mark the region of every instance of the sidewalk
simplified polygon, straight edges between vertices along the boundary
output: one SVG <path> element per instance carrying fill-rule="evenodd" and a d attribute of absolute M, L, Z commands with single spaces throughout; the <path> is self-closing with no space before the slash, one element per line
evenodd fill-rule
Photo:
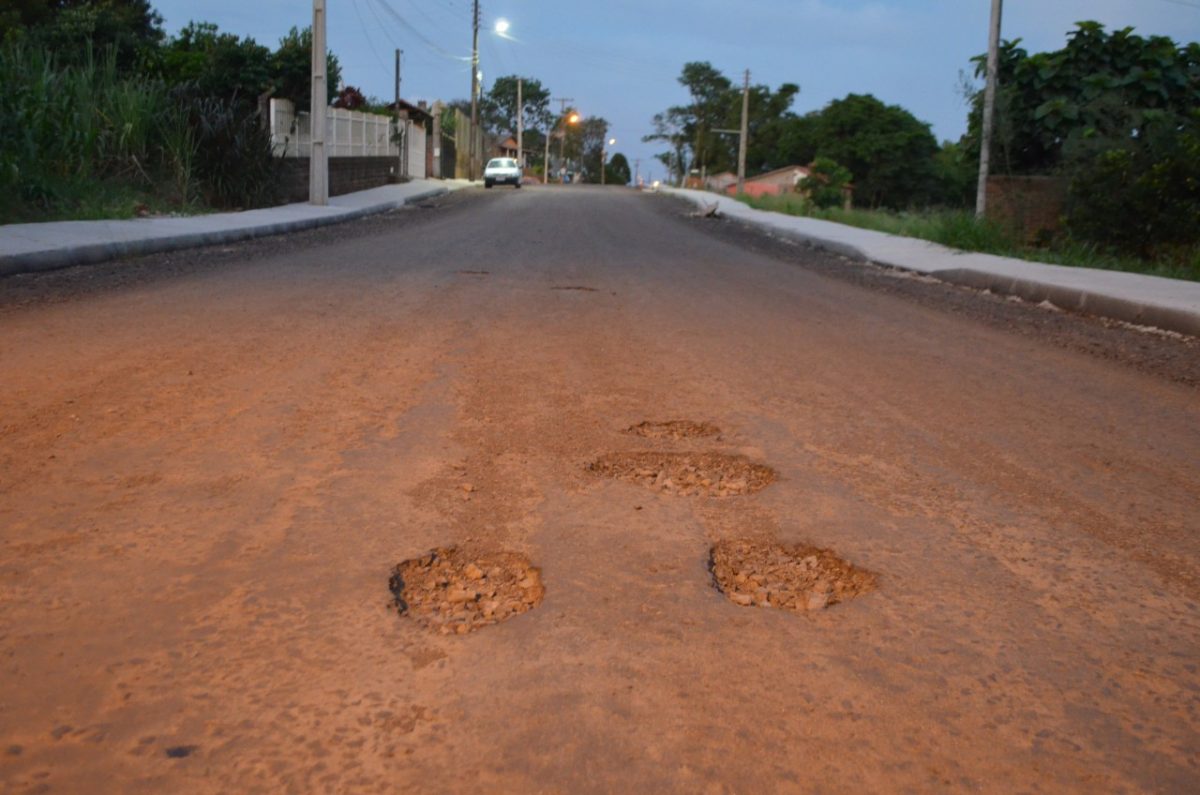
<path fill-rule="evenodd" d="M 947 282 L 1014 296 L 1036 303 L 1047 301 L 1064 309 L 1192 335 L 1200 337 L 1200 283 L 1124 272 L 1053 265 L 984 254 L 963 252 L 928 242 L 830 222 L 753 209 L 735 199 L 701 191 L 661 188 L 668 194 L 680 196 L 699 205 L 717 204 L 722 215 L 774 234 L 808 243 L 844 255 L 926 275 Z"/>
<path fill-rule="evenodd" d="M 386 186 L 330 198 L 328 207 L 319 207 L 301 203 L 263 209 L 196 216 L 97 221 L 70 221 L 5 225 L 0 227 L 0 276 L 51 269 L 190 247 L 224 243 L 327 225 L 387 211 L 411 203 L 470 186 L 471 182 L 454 180 L 414 180 L 407 183 Z"/>

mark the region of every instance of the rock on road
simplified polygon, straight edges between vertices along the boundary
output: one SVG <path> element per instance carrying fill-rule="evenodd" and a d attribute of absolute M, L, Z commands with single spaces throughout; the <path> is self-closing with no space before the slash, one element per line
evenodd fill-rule
<path fill-rule="evenodd" d="M 0 792 L 670 792 L 693 793 L 950 791 L 1193 792 L 1200 775 L 1200 404 L 1191 385 L 923 302 L 834 278 L 804 263 L 836 259 L 797 248 L 792 260 L 707 230 L 671 200 L 614 189 L 480 191 L 320 233 L 196 253 L 197 267 L 125 280 L 138 264 L 0 283 L 0 293 L 65 282 L 0 313 Z M 532 610 L 463 636 L 440 635 L 394 609 L 388 579 L 396 563 L 448 546 L 522 554 L 540 570 L 545 597 Z M 714 542 L 767 536 L 822 547 L 878 577 L 874 591 L 811 613 L 737 605 L 714 587 L 708 559 Z M 754 493 L 696 497 L 597 475 L 587 464 L 616 453 L 729 453 L 772 468 L 778 477 Z M 640 422 L 708 422 L 720 435 L 652 439 L 623 432 Z"/>

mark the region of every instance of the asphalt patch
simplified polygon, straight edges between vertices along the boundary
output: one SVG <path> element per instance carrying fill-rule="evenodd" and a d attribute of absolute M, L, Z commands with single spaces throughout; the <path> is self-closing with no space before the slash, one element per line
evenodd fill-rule
<path fill-rule="evenodd" d="M 539 605 L 545 593 L 540 571 L 522 554 L 510 552 L 470 554 L 457 546 L 436 549 L 419 557 L 404 561 L 394 568 L 388 584 L 400 615 L 409 617 L 423 627 L 443 635 L 462 635 L 510 619 Z"/>
<path fill-rule="evenodd" d="M 877 575 L 847 562 L 831 551 L 803 544 L 786 545 L 769 539 L 736 539 L 719 541 L 711 548 L 709 561 L 715 587 L 736 605 L 786 609 L 801 612 L 821 610 L 873 590 L 877 584 Z"/>
<path fill-rule="evenodd" d="M 743 456 L 715 452 L 693 453 L 633 452 L 604 454 L 586 466 L 588 470 L 598 475 L 636 483 L 657 492 L 680 496 L 729 497 L 756 493 L 777 480 L 777 473 L 771 467 L 754 462 Z"/>
<path fill-rule="evenodd" d="M 720 437 L 721 431 L 717 426 L 710 423 L 685 420 L 672 420 L 662 422 L 644 421 L 626 429 L 625 433 L 646 438 L 677 440 L 696 438 Z"/>

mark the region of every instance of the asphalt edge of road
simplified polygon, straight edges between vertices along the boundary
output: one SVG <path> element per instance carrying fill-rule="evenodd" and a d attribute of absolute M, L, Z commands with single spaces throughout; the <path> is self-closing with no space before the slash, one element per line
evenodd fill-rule
<path fill-rule="evenodd" d="M 328 215 L 284 221 L 268 221 L 251 226 L 201 232 L 187 233 L 119 242 L 94 243 L 26 253 L 0 256 L 0 277 L 53 270 L 169 251 L 238 242 L 250 239 L 304 230 L 352 221 L 400 208 L 406 205 L 448 194 L 450 188 L 440 187 L 399 199 L 347 210 Z"/>
<path fill-rule="evenodd" d="M 769 212 L 755 210 L 752 216 L 732 219 L 766 233 L 804 243 L 833 253 L 882 266 L 920 274 L 948 283 L 1015 297 L 1034 303 L 1047 301 L 1064 310 L 1098 316 L 1133 324 L 1200 337 L 1200 314 L 1080 288 L 1056 285 L 968 268 L 935 271 L 923 269 L 916 263 L 899 258 L 891 259 L 871 255 L 853 244 L 804 232 L 773 223 Z M 683 192 L 670 191 L 665 194 L 677 197 L 701 207 L 706 206 L 702 198 Z"/>

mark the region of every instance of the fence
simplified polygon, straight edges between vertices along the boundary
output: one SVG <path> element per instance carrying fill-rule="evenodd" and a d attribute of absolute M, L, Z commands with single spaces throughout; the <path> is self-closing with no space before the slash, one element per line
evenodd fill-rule
<path fill-rule="evenodd" d="M 394 120 L 387 116 L 330 108 L 327 112 L 325 149 L 329 157 L 399 157 L 399 145 L 392 141 Z M 283 157 L 309 157 L 311 153 L 311 125 L 309 112 L 296 112 L 294 104 L 290 100 L 272 99 L 270 103 L 270 120 L 272 141 L 276 154 Z"/>

